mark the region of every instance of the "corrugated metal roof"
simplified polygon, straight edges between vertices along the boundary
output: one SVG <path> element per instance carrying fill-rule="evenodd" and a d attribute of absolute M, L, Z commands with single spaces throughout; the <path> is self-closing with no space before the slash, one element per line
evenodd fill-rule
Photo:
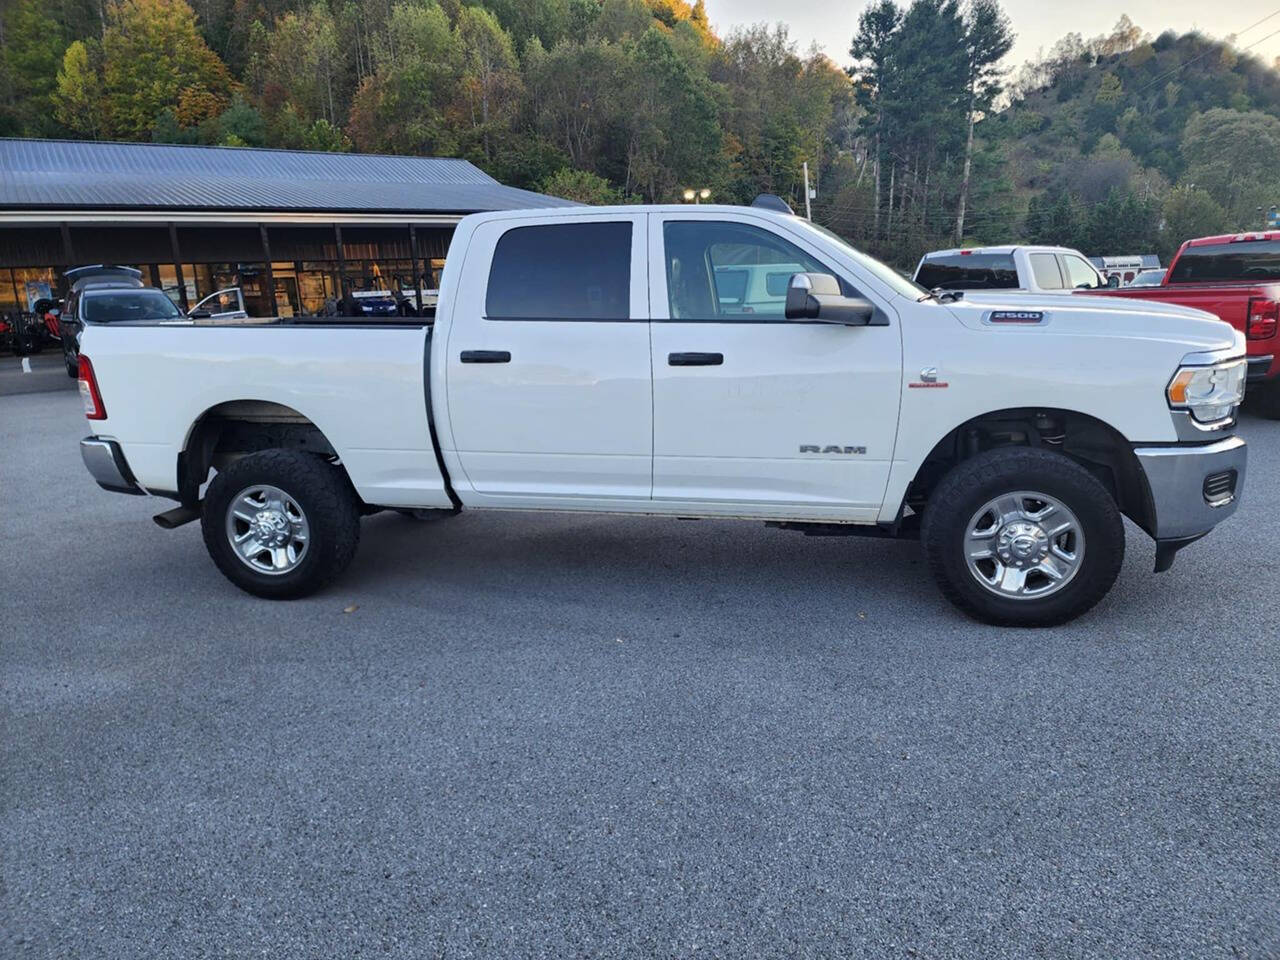
<path fill-rule="evenodd" d="M 569 205 L 570 201 L 502 185 L 467 161 L 458 159 L 128 143 L 12 139 L 0 138 L 0 209 L 122 209 L 460 213 Z"/>

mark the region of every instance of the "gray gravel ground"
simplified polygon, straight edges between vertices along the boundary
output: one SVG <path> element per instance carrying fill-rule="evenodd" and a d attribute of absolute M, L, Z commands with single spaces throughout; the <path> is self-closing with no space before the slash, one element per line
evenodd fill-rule
<path fill-rule="evenodd" d="M 388 514 L 367 519 L 358 559 L 337 587 L 305 602 L 269 603 L 240 594 L 215 572 L 194 525 L 165 533 L 148 520 L 158 503 L 99 492 L 78 462 L 79 397 L 62 393 L 0 399 L 0 871 L 0 954 L 6 957 L 515 957 L 519 956 L 1274 957 L 1280 954 L 1280 517 L 1280 423 L 1245 419 L 1252 457 L 1246 503 L 1233 521 L 1182 555 L 1171 573 L 1152 576 L 1153 545 L 1133 530 L 1121 582 L 1093 614 L 1044 633 L 994 630 L 961 619 L 929 585 L 917 545 L 803 537 L 750 524 L 532 515 L 469 515 L 427 524 Z"/>

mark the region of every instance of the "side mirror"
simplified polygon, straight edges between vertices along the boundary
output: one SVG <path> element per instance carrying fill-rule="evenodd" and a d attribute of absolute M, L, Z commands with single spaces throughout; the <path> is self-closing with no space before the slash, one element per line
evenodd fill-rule
<path fill-rule="evenodd" d="M 822 322 L 852 326 L 883 325 L 888 321 L 875 322 L 875 306 L 865 298 L 843 296 L 839 281 L 832 275 L 815 273 L 797 273 L 792 276 L 788 285 L 785 308 L 785 317 L 790 320 L 818 320 Z"/>
<path fill-rule="evenodd" d="M 212 313 L 208 310 L 204 308 L 198 308 L 189 312 L 188 319 L 197 320 L 209 319 L 212 317 Z"/>
<path fill-rule="evenodd" d="M 1113 289 L 1121 287 L 1121 279 L 1119 275 L 1114 274 L 1107 277 L 1107 281 L 1106 285 L 1108 289 Z"/>

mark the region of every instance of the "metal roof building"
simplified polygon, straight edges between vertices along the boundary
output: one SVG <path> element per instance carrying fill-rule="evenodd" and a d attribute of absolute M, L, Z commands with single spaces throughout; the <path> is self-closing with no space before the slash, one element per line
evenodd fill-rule
<path fill-rule="evenodd" d="M 240 286 L 259 313 L 310 313 L 348 288 L 434 288 L 454 224 L 465 214 L 482 211 L 561 206 L 571 201 L 505 186 L 465 160 L 197 146 L 0 138 L 0 312 L 25 309 L 39 292 L 58 292 L 62 269 L 85 263 L 112 262 L 135 265 L 185 307 L 221 287 Z"/>
<path fill-rule="evenodd" d="M 100 142 L 0 139 L 0 211 L 157 211 L 326 212 L 398 214 L 463 214 L 471 212 L 565 205 L 568 201 L 503 185 L 462 159 L 303 152 L 242 148 Z"/>

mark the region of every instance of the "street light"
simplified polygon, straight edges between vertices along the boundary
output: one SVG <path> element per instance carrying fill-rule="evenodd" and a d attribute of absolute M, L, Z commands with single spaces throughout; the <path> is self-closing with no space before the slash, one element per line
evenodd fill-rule
<path fill-rule="evenodd" d="M 709 198 L 711 192 L 709 188 L 704 187 L 699 189 L 691 188 L 684 189 L 683 193 L 683 197 L 686 202 L 693 202 L 698 203 Z"/>

